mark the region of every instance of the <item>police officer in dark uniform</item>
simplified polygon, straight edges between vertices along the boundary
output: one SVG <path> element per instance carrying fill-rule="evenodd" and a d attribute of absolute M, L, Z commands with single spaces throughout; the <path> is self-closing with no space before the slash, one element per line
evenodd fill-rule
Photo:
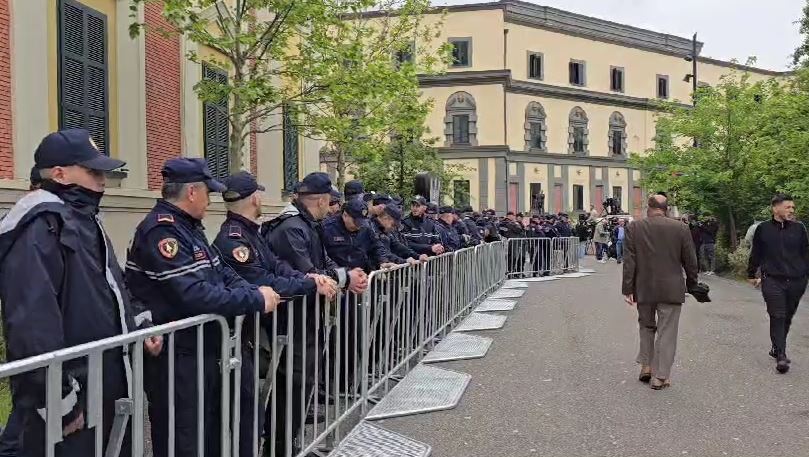
<path fill-rule="evenodd" d="M 399 264 L 412 263 L 429 259 L 426 254 L 419 254 L 411 249 L 404 240 L 400 238 L 400 233 L 397 229 L 402 216 L 401 209 L 393 203 L 389 203 L 383 207 L 382 213 L 372 219 L 370 223 L 377 227 L 377 232 L 381 242 L 389 256 L 388 258 L 391 262 Z"/>
<path fill-rule="evenodd" d="M 151 317 L 129 294 L 111 243 L 97 214 L 106 183 L 105 172 L 121 167 L 125 163 L 100 153 L 85 129 L 71 129 L 53 133 L 43 138 L 34 155 L 41 188 L 25 195 L 0 222 L 0 298 L 2 302 L 3 325 L 8 361 L 17 360 L 126 333 L 151 324 Z M 80 358 L 63 364 L 61 401 L 54 405 L 62 419 L 64 440 L 56 446 L 55 455 L 62 457 L 79 457 L 95 455 L 95 430 L 86 427 L 88 378 L 86 358 Z M 37 371 L 12 377 L 13 418 L 21 419 L 18 429 L 5 432 L 3 441 L 21 439 L 10 451 L 27 456 L 45 456 L 46 434 L 45 371 Z M 122 349 L 110 349 L 103 352 L 102 443 L 108 443 L 115 416 L 115 400 L 132 397 L 132 374 L 129 356 Z M 154 356 L 160 352 L 162 341 L 159 337 L 146 341 L 146 350 Z M 127 432 L 121 455 L 130 455 L 129 436 Z"/>
<path fill-rule="evenodd" d="M 227 215 L 213 244 L 223 261 L 245 280 L 254 285 L 272 287 L 281 297 L 321 294 L 331 299 L 337 294 L 337 285 L 332 279 L 321 275 L 308 276 L 291 268 L 286 262 L 280 261 L 260 234 L 259 218 L 262 214 L 262 193 L 264 189 L 249 172 L 243 171 L 230 176 L 225 182 L 226 189 L 223 193 Z M 253 316 L 249 316 L 244 325 L 244 339 L 241 372 L 241 407 L 239 452 L 241 457 L 252 457 L 253 445 L 259 437 L 253 437 L 253 405 L 256 400 L 254 389 L 253 342 L 257 341 L 254 332 Z M 259 403 L 259 418 L 258 430 L 263 430 L 264 406 L 263 398 Z M 268 334 L 272 333 L 272 321 L 265 318 L 264 327 L 269 329 Z"/>
<path fill-rule="evenodd" d="M 128 255 L 125 275 L 133 294 L 152 311 L 155 323 L 161 324 L 209 313 L 232 317 L 259 312 L 272 312 L 281 299 L 271 287 L 258 287 L 248 283 L 227 266 L 209 245 L 202 224 L 209 202 L 209 192 L 222 192 L 225 186 L 212 179 L 204 159 L 179 158 L 166 161 L 162 170 L 163 182 L 162 197 L 137 227 Z M 219 326 L 207 323 L 203 328 L 204 342 L 202 349 L 197 346 L 197 330 L 192 328 L 176 332 L 174 369 L 175 377 L 175 455 L 197 455 L 197 424 L 204 419 L 205 431 L 205 455 L 220 455 L 220 413 L 219 408 L 221 356 Z M 168 382 L 169 360 L 164 354 L 150 366 L 151 373 L 146 380 L 154 457 L 168 456 Z M 197 386 L 197 351 L 202 351 L 204 386 Z M 205 410 L 198 416 L 197 389 L 203 389 Z"/>
<path fill-rule="evenodd" d="M 315 172 L 308 175 L 302 180 L 298 188 L 297 199 L 276 218 L 267 222 L 262 228 L 262 233 L 278 257 L 288 263 L 296 270 L 305 274 L 324 274 L 337 281 L 339 287 L 344 287 L 356 294 L 363 294 L 367 286 L 368 276 L 359 268 L 349 270 L 339 266 L 327 255 L 319 222 L 327 217 L 332 183 L 327 173 Z M 277 379 L 277 397 L 283 406 L 289 391 L 292 399 L 291 423 L 286 424 L 286 409 L 282 406 L 276 409 L 276 455 L 287 455 L 283 438 L 288 426 L 293 437 L 297 437 L 303 424 L 299 406 L 303 401 L 307 410 L 314 384 L 315 355 L 317 339 L 314 323 L 314 297 L 307 297 L 308 322 L 304 323 L 300 317 L 302 313 L 296 312 L 292 325 L 294 332 L 292 359 L 292 385 L 287 386 L 286 359 L 289 351 L 285 351 L 280 362 L 280 367 Z M 303 302 L 297 299 L 293 305 L 299 310 Z M 302 337 L 305 331 L 307 336 L 305 345 Z"/>
<path fill-rule="evenodd" d="M 345 183 L 344 188 L 344 197 L 346 201 L 354 197 L 358 196 L 362 197 L 365 193 L 364 184 L 359 180 L 352 180 Z"/>
<path fill-rule="evenodd" d="M 342 197 L 344 195 L 335 189 L 332 189 L 330 193 L 329 215 L 333 215 L 339 213 L 341 207 Z"/>
<path fill-rule="evenodd" d="M 450 206 L 443 206 L 438 209 L 439 217 L 437 221 L 437 225 L 441 231 L 442 239 L 442 245 L 446 247 L 448 251 L 454 251 L 460 249 L 462 246 L 462 241 L 458 233 L 453 226 L 453 223 L 455 219 L 454 209 Z"/>
<path fill-rule="evenodd" d="M 384 250 L 375 234 L 368 225 L 368 208 L 361 199 L 355 197 L 344 204 L 341 212 L 323 221 L 324 243 L 328 255 L 337 265 L 350 269 L 359 268 L 367 273 L 385 266 L 390 263 Z"/>
<path fill-rule="evenodd" d="M 459 218 L 460 223 L 464 224 L 465 229 L 465 233 L 469 235 L 470 239 L 467 244 L 469 246 L 474 246 L 480 244 L 482 241 L 482 237 L 477 225 L 473 217 L 473 212 L 471 206 L 467 206 L 463 208 L 462 214 Z"/>
<path fill-rule="evenodd" d="M 401 223 L 401 231 L 411 249 L 421 254 L 434 255 L 439 255 L 443 253 L 445 249 L 441 244 L 440 234 L 435 230 L 435 222 L 431 219 L 425 216 L 427 209 L 427 203 L 423 196 L 415 196 L 411 203 L 411 214 L 403 219 Z"/>

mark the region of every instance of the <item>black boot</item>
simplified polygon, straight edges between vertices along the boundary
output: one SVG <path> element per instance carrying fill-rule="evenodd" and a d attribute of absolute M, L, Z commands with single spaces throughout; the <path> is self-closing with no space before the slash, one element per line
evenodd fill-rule
<path fill-rule="evenodd" d="M 769 356 L 775 359 L 777 359 L 777 351 L 775 347 L 773 346 L 770 351 L 769 354 Z M 791 364 L 791 360 L 788 358 L 787 357 L 786 362 L 789 364 Z"/>
<path fill-rule="evenodd" d="M 784 352 L 780 352 L 777 356 L 777 360 L 776 369 L 780 374 L 784 374 L 788 372 L 790 367 L 788 360 Z"/>

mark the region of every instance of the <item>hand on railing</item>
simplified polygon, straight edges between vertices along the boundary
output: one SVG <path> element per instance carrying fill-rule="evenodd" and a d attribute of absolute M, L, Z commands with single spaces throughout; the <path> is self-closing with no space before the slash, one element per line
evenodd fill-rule
<path fill-rule="evenodd" d="M 323 275 L 311 275 L 310 277 L 315 280 L 316 285 L 318 294 L 323 295 L 329 300 L 332 300 L 337 294 L 339 290 L 338 285 L 334 280 L 327 276 Z"/>
<path fill-rule="evenodd" d="M 149 354 L 155 357 L 159 356 L 162 350 L 163 341 L 163 337 L 158 335 L 149 337 L 144 340 L 144 347 Z"/>
<path fill-rule="evenodd" d="M 84 414 L 83 412 L 79 412 L 78 416 L 70 423 L 63 428 L 63 436 L 66 437 L 71 434 L 84 428 L 85 425 Z"/>
<path fill-rule="evenodd" d="M 274 311 L 277 307 L 281 300 L 281 298 L 271 287 L 265 286 L 260 286 L 259 290 L 264 297 L 265 303 L 264 314 L 269 313 Z"/>
<path fill-rule="evenodd" d="M 434 244 L 433 246 L 432 244 L 431 250 L 434 254 L 438 255 L 443 254 L 445 250 L 443 245 L 439 244 Z"/>
<path fill-rule="evenodd" d="M 398 264 L 391 262 L 385 262 L 380 265 L 380 269 L 384 270 L 396 267 Z"/>
<path fill-rule="evenodd" d="M 363 294 L 368 286 L 368 279 L 367 275 L 361 268 L 356 268 L 349 271 L 349 275 L 350 281 L 348 290 L 356 294 Z"/>
<path fill-rule="evenodd" d="M 421 254 L 418 259 L 421 262 L 426 262 L 428 259 L 429 261 L 429 256 L 425 254 Z"/>

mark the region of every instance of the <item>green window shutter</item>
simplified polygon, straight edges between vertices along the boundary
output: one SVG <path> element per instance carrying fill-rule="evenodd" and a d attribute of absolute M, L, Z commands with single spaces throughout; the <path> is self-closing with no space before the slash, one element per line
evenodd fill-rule
<path fill-rule="evenodd" d="M 203 133 L 205 158 L 212 176 L 217 179 L 224 179 L 230 174 L 229 165 L 229 127 L 228 114 L 229 104 L 226 98 L 217 102 L 207 101 L 203 103 Z M 227 74 L 223 71 L 210 65 L 202 63 L 203 79 L 216 81 L 221 84 L 227 84 Z"/>
<path fill-rule="evenodd" d="M 59 129 L 83 128 L 88 130 L 100 151 L 109 155 L 109 128 L 107 31 L 107 19 L 105 15 L 82 4 L 71 0 L 59 0 L 58 5 L 59 32 L 58 37 L 58 51 Z"/>

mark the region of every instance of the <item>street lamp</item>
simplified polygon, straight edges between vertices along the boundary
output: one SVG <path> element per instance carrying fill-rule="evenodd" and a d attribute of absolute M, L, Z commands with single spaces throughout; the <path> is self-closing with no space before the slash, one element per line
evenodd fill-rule
<path fill-rule="evenodd" d="M 692 71 L 690 74 L 686 74 L 683 80 L 692 83 L 692 102 L 695 107 L 696 105 L 696 93 L 698 86 L 698 72 L 697 65 L 698 55 L 697 34 L 695 33 L 692 39 L 692 49 L 691 54 L 687 55 L 684 60 L 692 63 Z"/>

